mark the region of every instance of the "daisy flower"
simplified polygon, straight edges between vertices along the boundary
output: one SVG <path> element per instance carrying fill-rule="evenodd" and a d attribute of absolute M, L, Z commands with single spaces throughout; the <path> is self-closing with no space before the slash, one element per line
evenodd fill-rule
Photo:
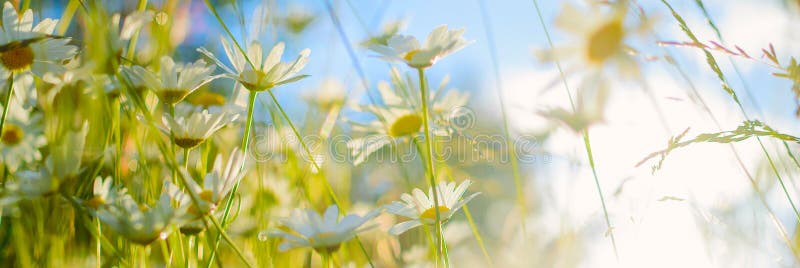
<path fill-rule="evenodd" d="M 367 39 L 361 42 L 360 45 L 368 48 L 374 45 L 379 45 L 388 46 L 388 40 L 399 33 L 401 29 L 405 27 L 406 22 L 403 20 L 397 19 L 399 20 L 392 20 L 385 23 L 382 27 L 381 31 L 376 34 L 371 36 Z"/>
<path fill-rule="evenodd" d="M 385 206 L 388 213 L 410 218 L 411 220 L 399 223 L 389 229 L 389 233 L 395 235 L 401 234 L 412 228 L 425 224 L 430 225 L 435 224 L 436 220 L 436 209 L 433 203 L 433 190 L 430 188 L 427 195 L 421 190 L 417 188 L 412 191 L 412 194 L 405 193 L 401 196 L 402 202 L 396 201 Z M 440 203 L 438 210 L 442 222 L 446 221 L 451 217 L 465 204 L 480 193 L 474 193 L 464 198 L 462 196 L 470 185 L 471 180 L 465 180 L 456 187 L 456 182 L 440 182 L 436 189 Z"/>
<path fill-rule="evenodd" d="M 161 101 L 169 105 L 173 105 L 181 101 L 188 95 L 200 87 L 219 77 L 211 75 L 215 68 L 213 65 L 208 65 L 205 61 L 201 59 L 189 64 L 175 63 L 171 57 L 167 56 L 163 56 L 160 61 L 160 71 L 156 72 L 146 69 L 140 66 L 134 66 L 133 71 L 144 83 L 150 89 L 154 91 Z"/>
<path fill-rule="evenodd" d="M 166 114 L 162 117 L 165 128 L 161 128 L 162 132 L 173 137 L 173 142 L 180 147 L 186 149 L 191 149 L 205 141 L 215 132 L 238 118 L 238 114 L 229 114 L 224 111 L 210 113 L 207 109 L 199 113 L 192 113 L 186 116 L 179 116 L 173 117 Z"/>
<path fill-rule="evenodd" d="M 632 76 L 638 74 L 638 67 L 634 56 L 636 51 L 627 44 L 629 37 L 638 34 L 642 34 L 651 28 L 650 22 L 638 20 L 627 24 L 625 20 L 628 7 L 626 1 L 621 1 L 612 5 L 610 10 L 605 11 L 597 5 L 592 5 L 590 10 L 582 10 L 570 4 L 565 4 L 560 14 L 556 17 L 555 22 L 556 27 L 573 36 L 570 41 L 551 50 L 537 51 L 535 52 L 539 59 L 545 62 L 550 62 L 558 60 L 568 65 L 567 73 L 579 70 L 588 70 L 592 72 L 601 72 L 613 69 L 624 76 Z M 589 80 L 583 83 L 591 83 Z"/>
<path fill-rule="evenodd" d="M 29 70 L 40 77 L 50 70 L 62 70 L 61 61 L 71 58 L 77 53 L 77 48 L 68 44 L 70 38 L 53 38 L 52 35 L 58 21 L 48 18 L 41 21 L 33 27 L 33 10 L 26 10 L 20 17 L 15 8 L 10 2 L 5 2 L 3 7 L 2 22 L 2 28 L 0 28 L 0 73 L 17 73 Z"/>
<path fill-rule="evenodd" d="M 98 219 L 115 231 L 118 234 L 135 243 L 143 245 L 147 245 L 159 238 L 167 235 L 168 228 L 173 221 L 178 211 L 171 205 L 172 197 L 167 189 L 170 189 L 169 182 L 166 182 L 159 200 L 153 206 L 141 205 L 134 200 L 130 195 L 126 194 L 119 198 L 117 202 L 102 207 L 96 212 Z"/>
<path fill-rule="evenodd" d="M 6 204 L 15 202 L 22 199 L 34 199 L 50 195 L 56 193 L 59 189 L 64 181 L 76 179 L 80 171 L 82 157 L 85 144 L 85 138 L 88 132 L 88 124 L 85 123 L 80 131 L 70 131 L 61 137 L 60 143 L 49 145 L 50 156 L 44 162 L 44 166 L 36 170 L 25 170 L 16 172 L 15 176 L 16 180 L 8 182 L 6 186 L 7 190 L 6 194 L 0 202 L 0 204 Z"/>
<path fill-rule="evenodd" d="M 472 42 L 463 38 L 464 29 L 452 30 L 448 30 L 447 25 L 441 25 L 434 29 L 427 37 L 422 46 L 414 36 L 400 35 L 395 35 L 388 39 L 386 45 L 374 44 L 369 46 L 370 49 L 380 54 L 383 59 L 390 61 L 404 62 L 409 66 L 413 68 L 420 69 L 430 67 L 440 59 L 461 49 Z"/>
<path fill-rule="evenodd" d="M 293 212 L 290 218 L 281 220 L 281 229 L 270 231 L 267 235 L 271 237 L 279 237 L 285 239 L 279 246 L 279 250 L 284 251 L 295 248 L 309 247 L 322 254 L 328 254 L 337 250 L 341 244 L 353 238 L 356 234 L 365 231 L 371 227 L 362 227 L 365 223 L 379 215 L 380 210 L 374 210 L 367 213 L 363 216 L 353 214 L 349 214 L 339 219 L 339 208 L 335 205 L 331 205 L 325 210 L 324 215 L 320 216 L 315 210 L 311 209 L 302 210 L 298 209 Z"/>
<path fill-rule="evenodd" d="M 120 198 L 126 194 L 126 189 L 118 187 L 113 185 L 113 179 L 110 177 L 103 178 L 98 176 L 94 181 L 93 186 L 93 197 L 85 201 L 84 200 L 84 205 L 88 207 L 90 212 L 95 212 L 99 209 L 111 203 L 116 203 Z"/>
<path fill-rule="evenodd" d="M 246 174 L 241 168 L 245 159 L 245 155 L 237 148 L 232 152 L 224 166 L 222 164 L 222 158 L 219 154 L 214 163 L 212 171 L 205 175 L 202 187 L 196 183 L 191 179 L 186 179 L 188 191 L 199 202 L 200 208 L 197 207 L 191 199 L 185 200 L 189 202 L 187 212 L 194 215 L 196 217 L 208 214 L 214 212 L 217 206 L 230 192 L 232 187 Z M 186 178 L 192 178 L 186 174 Z"/>
<path fill-rule="evenodd" d="M 41 113 L 34 112 L 21 108 L 13 108 L 8 111 L 7 118 L 2 130 L 0 130 L 0 164 L 5 166 L 10 172 L 14 172 L 24 165 L 32 163 L 41 159 L 42 155 L 38 149 L 48 143 L 42 134 L 41 123 Z M 4 106 L 0 104 L 0 111 Z"/>
<path fill-rule="evenodd" d="M 274 46 L 266 57 L 263 56 L 261 43 L 254 41 L 247 47 L 247 53 L 246 57 L 239 49 L 230 45 L 223 37 L 221 41 L 226 54 L 235 69 L 231 69 L 227 66 L 212 53 L 204 48 L 199 48 L 198 51 L 215 61 L 221 68 L 227 72 L 226 76 L 237 81 L 250 91 L 262 91 L 272 89 L 273 87 L 296 81 L 307 77 L 307 75 L 295 75 L 306 66 L 310 52 L 309 48 L 302 50 L 297 58 L 291 62 L 281 62 L 281 58 L 284 52 L 285 46 L 283 41 Z"/>
<path fill-rule="evenodd" d="M 392 69 L 392 84 L 383 81 L 378 83 L 378 89 L 383 105 L 365 105 L 353 107 L 355 111 L 369 113 L 376 119 L 368 122 L 362 122 L 346 119 L 351 125 L 353 132 L 363 134 L 362 137 L 351 139 L 347 144 L 355 158 L 353 164 L 358 165 L 367 160 L 369 156 L 387 146 L 397 146 L 408 143 L 422 134 L 423 121 L 420 101 L 420 95 L 416 85 L 407 75 L 404 79 L 397 69 Z M 453 134 L 455 127 L 451 125 L 450 112 L 453 108 L 466 106 L 469 99 L 469 93 L 460 93 L 454 90 L 446 91 L 445 88 L 449 80 L 447 76 L 429 96 L 429 103 L 433 103 L 431 113 L 433 134 L 441 136 Z"/>

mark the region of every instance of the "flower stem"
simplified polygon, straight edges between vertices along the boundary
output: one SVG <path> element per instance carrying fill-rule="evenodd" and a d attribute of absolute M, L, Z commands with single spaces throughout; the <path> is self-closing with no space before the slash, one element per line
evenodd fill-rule
<path fill-rule="evenodd" d="M 448 256 L 442 252 L 444 243 L 443 238 L 441 224 L 441 217 L 439 209 L 439 193 L 436 186 L 436 175 L 434 163 L 434 152 L 432 138 L 430 134 L 430 126 L 429 122 L 430 116 L 428 110 L 428 97 L 427 86 L 423 68 L 417 68 L 420 86 L 424 132 L 426 145 L 427 161 L 427 168 L 429 172 L 429 182 L 431 186 L 434 204 L 435 218 L 435 228 L 436 236 L 441 239 L 437 239 L 437 256 L 443 258 L 445 265 L 449 264 Z"/>
<path fill-rule="evenodd" d="M 176 149 L 177 145 L 175 142 L 175 136 L 174 132 L 170 126 L 170 128 L 171 152 L 173 157 L 177 157 L 176 154 Z M 175 117 L 175 108 L 174 104 L 168 104 L 168 108 L 169 116 L 170 116 L 172 120 L 176 120 Z M 178 175 L 177 164 L 174 169 L 172 171 L 173 182 L 177 183 L 178 178 L 177 180 Z"/>
<path fill-rule="evenodd" d="M 500 112 L 502 121 L 502 129 L 508 152 L 509 160 L 511 164 L 512 172 L 516 193 L 516 197 L 519 208 L 521 222 L 520 227 L 525 241 L 527 241 L 527 232 L 526 228 L 527 214 L 527 206 L 524 193 L 524 186 L 522 176 L 520 171 L 519 162 L 514 145 L 511 138 L 509 125 L 504 96 L 505 91 L 503 86 L 501 73 L 498 61 L 497 49 L 491 23 L 490 17 L 484 0 L 478 0 L 482 20 L 487 38 L 491 61 L 500 108 Z"/>
<path fill-rule="evenodd" d="M 168 247 L 165 239 L 159 239 L 160 241 L 160 245 L 162 257 L 163 258 L 165 263 L 165 267 L 171 267 L 172 257 L 171 259 L 171 254 L 168 253 Z"/>
<path fill-rule="evenodd" d="M 225 233 L 223 228 L 212 214 L 208 217 L 214 225 L 219 231 L 219 233 L 223 238 L 231 247 L 241 260 L 249 267 L 253 267 L 244 255 L 242 251 L 238 248 L 231 238 Z"/>
<path fill-rule="evenodd" d="M 96 267 L 100 268 L 101 266 L 102 268 L 102 250 L 100 236 L 102 235 L 101 224 L 100 220 L 96 218 L 95 218 L 98 235 L 96 239 L 96 244 L 97 242 L 96 249 L 96 263 Z"/>
<path fill-rule="evenodd" d="M 249 142 L 252 126 L 254 106 L 257 95 L 256 91 L 250 91 L 249 96 L 247 118 L 245 124 L 245 130 L 241 145 L 243 155 L 247 156 Z M 222 218 L 221 218 L 223 225 L 226 223 L 233 203 L 233 199 L 239 187 L 241 180 L 240 180 L 235 183 L 227 200 L 226 203 Z M 223 229 L 220 229 L 220 233 L 217 236 L 214 243 L 209 260 L 206 267 L 210 267 L 212 262 L 215 258 L 217 249 L 219 245 L 219 240 Z M 239 169 L 244 169 L 246 161 L 242 161 L 242 165 Z"/>
<path fill-rule="evenodd" d="M 323 260 L 323 267 L 326 268 L 330 268 L 331 266 L 331 257 L 330 253 L 322 253 L 320 254 Z"/>
<path fill-rule="evenodd" d="M 599 182 L 599 178 L 597 174 L 588 131 L 589 130 L 582 132 L 583 139 L 588 161 L 589 161 L 595 183 L 601 203 L 608 232 L 616 259 L 619 261 L 619 256 L 614 234 L 608 214 L 602 189 Z M 568 85 L 565 74 L 558 60 L 555 61 L 555 62 L 566 93 L 568 97 L 573 113 L 576 109 L 575 103 Z M 549 46 L 550 48 L 554 48 L 549 32 L 545 23 L 537 0 L 533 0 L 534 5 L 541 25 Z"/>
<path fill-rule="evenodd" d="M 9 109 L 11 97 L 13 96 L 13 74 L 12 72 L 9 76 L 8 81 L 8 85 L 6 95 L 4 101 L 4 103 L 2 117 L 0 117 L 0 135 L 2 135 L 2 132 L 4 124 L 6 120 Z"/>
<path fill-rule="evenodd" d="M 282 116 L 290 127 L 294 135 L 296 136 L 308 159 L 316 170 L 318 172 L 322 172 L 321 168 L 318 164 L 314 156 L 303 139 L 299 132 L 290 119 L 285 111 L 277 100 L 274 94 L 271 90 L 267 90 L 272 99 Z M 341 208 L 342 207 L 331 185 L 327 180 L 323 180 L 329 194 L 334 204 Z"/>
<path fill-rule="evenodd" d="M 190 149 L 188 148 L 183 148 L 183 165 L 188 171 L 188 160 Z"/>

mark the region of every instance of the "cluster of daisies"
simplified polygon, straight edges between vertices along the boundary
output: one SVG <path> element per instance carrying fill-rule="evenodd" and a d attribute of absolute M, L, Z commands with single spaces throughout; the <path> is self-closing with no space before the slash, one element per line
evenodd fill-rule
<path fill-rule="evenodd" d="M 115 15 L 110 18 L 111 25 L 99 20 L 90 22 L 107 28 L 103 40 L 94 40 L 80 51 L 75 40 L 56 34 L 57 20 L 45 19 L 33 26 L 33 12 L 27 9 L 20 15 L 11 3 L 5 2 L 0 31 L 0 79 L 4 80 L 0 157 L 4 179 L 0 192 L 0 212 L 11 213 L 21 204 L 55 196 L 67 201 L 132 243 L 147 245 L 168 237 L 176 230 L 191 236 L 215 226 L 226 239 L 225 231 L 238 188 L 248 172 L 248 144 L 253 128 L 253 111 L 257 94 L 306 78 L 300 72 L 308 62 L 310 51 L 305 48 L 292 61 L 282 61 L 285 45 L 279 42 L 268 50 L 256 40 L 243 45 L 234 40 L 220 39 L 227 59 L 221 59 L 205 48 L 196 49 L 203 58 L 192 62 L 176 62 L 170 55 L 163 55 L 143 64 L 129 57 L 136 46 L 127 46 L 144 26 L 159 18 L 150 12 L 136 12 L 124 17 Z M 280 250 L 307 246 L 322 254 L 330 254 L 359 233 L 373 226 L 367 223 L 385 211 L 408 219 L 388 229 L 390 234 L 398 235 L 420 225 L 436 225 L 438 229 L 478 193 L 464 196 L 472 182 L 437 182 L 431 179 L 428 190 L 414 189 L 396 201 L 362 215 L 344 213 L 338 204 L 332 204 L 321 215 L 312 209 L 296 210 L 263 235 L 281 240 Z M 466 105 L 469 95 L 444 89 L 446 80 L 429 95 L 424 84 L 417 86 L 412 79 L 393 68 L 391 81 L 377 84 L 381 102 L 354 106 L 354 111 L 372 115 L 373 121 L 345 120 L 360 137 L 347 143 L 358 166 L 384 147 L 418 142 L 423 132 L 428 143 L 432 136 L 451 134 L 454 130 L 447 120 L 447 109 Z M 422 45 L 414 36 L 394 35 L 368 47 L 388 61 L 404 63 L 421 73 L 439 60 L 469 44 L 463 37 L 463 30 L 451 30 L 442 25 L 432 31 Z M 154 153 L 138 142 L 125 142 L 120 133 L 125 128 L 116 117 L 124 117 L 120 110 L 133 115 L 129 120 L 140 123 L 136 131 L 148 132 L 152 129 L 160 138 L 154 140 L 162 155 L 156 157 L 170 174 L 144 171 L 132 159 Z M 191 157 L 192 150 L 205 150 L 204 146 L 217 132 L 240 123 L 244 125 L 242 145 L 225 152 L 217 152 L 209 168 L 197 168 Z M 224 96 L 198 89 L 218 79 L 231 79 L 250 96 L 246 109 L 235 104 L 227 104 Z M 144 202 L 149 198 L 123 185 L 157 189 L 156 202 Z M 322 106 L 345 102 L 339 92 L 318 96 Z M 99 62 L 93 54 L 98 47 L 111 57 Z M 134 146 L 136 155 L 123 154 Z M 155 186 L 147 185 L 153 178 L 158 178 Z M 99 144 L 110 144 L 109 148 L 96 148 Z M 109 98 L 110 102 L 98 101 L 99 97 Z"/>

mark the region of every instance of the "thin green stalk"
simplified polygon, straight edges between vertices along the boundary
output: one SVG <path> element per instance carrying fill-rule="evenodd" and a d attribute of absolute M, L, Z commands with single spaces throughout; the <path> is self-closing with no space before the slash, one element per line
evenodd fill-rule
<path fill-rule="evenodd" d="M 619 260 L 619 255 L 612 226 L 605 203 L 605 200 L 596 170 L 594 159 L 590 142 L 590 138 L 588 130 L 582 132 L 585 147 L 595 183 L 601 203 L 608 232 L 614 251 L 615 256 L 618 262 Z M 566 76 L 558 60 L 556 60 L 555 63 L 559 72 L 564 88 L 569 100 L 572 111 L 575 112 L 576 108 L 572 94 L 566 79 Z M 539 21 L 541 25 L 550 49 L 554 48 L 554 46 L 542 14 L 537 0 L 532 0 L 535 7 Z"/>
<path fill-rule="evenodd" d="M 79 0 L 70 0 L 66 6 L 57 27 L 56 34 L 62 35 L 66 32 L 79 5 Z"/>
<path fill-rule="evenodd" d="M 255 68 L 255 66 L 249 58 L 247 53 L 239 43 L 222 19 L 214 7 L 209 0 L 204 0 L 206 5 L 232 40 L 239 51 L 243 54 L 245 59 L 251 67 Z M 275 103 L 300 140 L 303 147 L 311 159 L 312 162 L 318 171 L 322 172 L 315 160 L 311 155 L 305 143 L 300 137 L 296 129 L 278 102 L 271 90 L 267 90 Z M 224 224 L 232 201 L 232 197 L 238 189 L 239 183 L 237 182 L 232 189 L 232 194 L 227 203 L 225 213 L 223 216 L 223 224 Z M 248 118 L 247 133 L 246 137 L 249 136 L 249 130 L 252 119 L 252 110 L 255 99 L 255 95 L 252 95 L 249 107 Z M 337 205 L 340 207 L 340 212 L 344 213 L 345 211 L 340 205 L 330 184 L 327 180 L 324 180 L 329 192 Z M 375 266 L 364 248 L 358 236 L 356 236 L 355 239 L 361 247 L 364 254 L 367 258 L 371 267 Z M 242 150 L 246 155 L 247 147 L 247 140 L 243 140 Z M 332 17 L 334 16 L 330 4 L 326 2 Z M 362 71 L 362 80 L 367 87 L 368 84 Z M 216 250 L 212 251 L 211 259 L 213 259 Z M 346 38 L 341 30 L 341 27 L 338 27 L 342 36 Z M 218 239 L 214 248 L 218 247 Z M 255 94 L 253 91 L 251 94 Z"/>
<path fill-rule="evenodd" d="M 358 59 L 349 39 L 343 29 L 341 22 L 336 14 L 333 9 L 332 3 L 328 0 L 321 0 L 325 5 L 330 17 L 333 24 L 341 40 L 343 45 L 346 49 L 348 55 L 354 68 L 359 76 L 368 98 L 372 104 L 377 104 L 376 99 L 371 93 L 369 89 L 369 82 L 365 73 Z"/>
<path fill-rule="evenodd" d="M 718 79 L 721 83 L 723 88 L 738 106 L 740 112 L 747 121 L 750 121 L 750 117 L 739 100 L 738 96 L 728 83 L 715 58 L 707 48 L 701 48 L 703 51 L 706 57 L 708 65 L 717 76 Z M 800 222 L 800 212 L 797 208 L 787 189 L 782 177 L 778 171 L 771 156 L 765 147 L 759 136 L 755 136 L 763 153 L 767 159 L 771 169 L 776 177 L 786 198 L 794 212 L 797 222 Z M 661 0 L 662 3 L 669 8 L 673 17 L 678 23 L 683 32 L 694 42 L 700 42 L 687 25 L 683 19 L 666 0 Z"/>
<path fill-rule="evenodd" d="M 744 90 L 747 96 L 755 109 L 760 113 L 761 109 L 756 100 L 751 90 L 745 81 L 744 77 L 735 61 L 731 55 L 727 56 L 727 57 L 730 62 L 733 69 L 742 84 Z M 702 12 L 707 22 L 714 32 L 720 41 L 724 44 L 725 40 L 721 34 L 721 32 L 714 21 L 711 17 L 702 0 L 695 0 L 695 3 Z"/>
<path fill-rule="evenodd" d="M 497 50 L 490 17 L 485 4 L 485 0 L 477 0 L 480 7 L 480 12 L 486 35 L 492 65 L 493 73 L 495 77 L 495 84 L 500 107 L 500 113 L 503 127 L 502 130 L 509 156 L 509 160 L 512 167 L 512 174 L 514 181 L 518 206 L 519 206 L 521 222 L 521 229 L 523 237 L 527 238 L 526 224 L 527 214 L 527 207 L 524 192 L 524 188 L 517 155 L 511 140 L 510 130 L 504 97 L 504 90 L 500 68 L 498 61 Z"/>
<path fill-rule="evenodd" d="M 320 253 L 321 259 L 322 257 L 323 267 L 326 268 L 330 268 L 331 266 L 331 254 L 329 253 Z"/>
<path fill-rule="evenodd" d="M 95 218 L 98 235 L 96 239 L 96 267 L 100 268 L 101 266 L 102 268 L 102 249 L 101 244 L 102 244 L 99 236 L 102 235 L 101 224 L 100 220 L 96 218 Z"/>
<path fill-rule="evenodd" d="M 729 143 L 728 146 L 736 160 L 738 165 L 745 175 L 759 200 L 766 210 L 782 239 L 792 251 L 795 258 L 798 259 L 798 253 L 791 241 L 785 228 L 779 220 L 767 202 L 765 196 L 759 188 L 757 183 L 745 165 L 739 153 L 736 149 L 733 143 Z M 697 88 L 691 80 L 688 74 L 684 71 L 682 67 L 672 60 L 666 61 L 675 68 L 682 79 L 686 81 L 689 86 L 689 94 L 695 96 L 699 103 L 698 103 L 708 115 L 719 131 L 722 131 L 722 127 L 717 118 L 711 110 Z M 670 51 L 665 48 L 664 51 L 669 58 L 675 58 Z M 641 12 L 637 13 L 645 19 L 646 19 L 646 14 Z M 658 40 L 662 39 L 656 34 L 655 36 Z M 636 6 L 640 6 L 638 2 Z M 635 9 L 640 11 L 642 9 Z"/>
<path fill-rule="evenodd" d="M 242 251 L 238 248 L 232 239 L 225 233 L 223 228 L 216 219 L 213 215 L 209 215 L 209 217 L 208 217 L 215 227 L 219 230 L 219 234 L 222 235 L 223 239 L 229 244 L 234 251 L 239 257 L 239 258 L 243 260 L 248 267 L 254 267 L 247 259 L 244 255 Z"/>
<path fill-rule="evenodd" d="M 247 116 L 245 128 L 245 131 L 241 145 L 242 152 L 245 156 L 247 155 L 248 147 L 252 126 L 254 106 L 257 95 L 256 91 L 250 91 L 249 96 Z M 241 180 L 239 180 L 234 185 L 228 198 L 227 197 L 225 208 L 223 212 L 222 221 L 224 225 L 227 220 L 233 203 L 233 199 L 238 189 Z M 216 255 L 216 252 L 219 245 L 220 236 L 222 232 L 216 236 L 215 243 L 214 242 L 209 260 L 206 267 L 209 268 Z M 242 170 L 244 167 L 244 161 L 241 168 Z"/>
<path fill-rule="evenodd" d="M 13 71 L 9 76 L 8 81 L 8 85 L 6 95 L 4 101 L 4 103 L 2 117 L 0 117 L 0 134 L 2 134 L 2 131 L 8 114 L 10 103 L 10 101 L 13 95 Z"/>
<path fill-rule="evenodd" d="M 188 160 L 190 149 L 188 148 L 183 148 L 183 167 L 188 170 Z"/>
<path fill-rule="evenodd" d="M 308 159 L 312 164 L 315 169 L 319 172 L 323 172 L 321 168 L 318 164 L 312 153 L 308 147 L 297 129 L 292 122 L 288 115 L 282 107 L 275 96 L 271 89 L 267 91 L 284 119 L 290 127 L 290 128 L 299 141 Z M 324 178 L 324 183 L 327 190 L 334 203 L 341 209 L 340 203 L 330 183 Z"/>
<path fill-rule="evenodd" d="M 294 134 L 297 138 L 309 160 L 318 172 L 322 173 L 323 171 L 317 162 L 315 158 L 295 126 L 271 90 L 267 90 L 268 93 L 284 119 L 290 127 Z M 346 210 L 342 207 L 332 186 L 326 178 L 323 178 L 323 183 L 325 186 L 327 191 L 333 202 L 340 209 L 340 213 L 346 213 Z M 374 267 L 371 257 L 366 250 L 366 249 L 358 236 L 354 237 L 362 252 L 366 257 L 371 267 Z"/>
<path fill-rule="evenodd" d="M 799 163 L 796 157 L 792 152 L 787 142 L 783 140 L 783 144 L 789 156 L 793 161 L 794 164 L 799 168 L 800 168 L 800 161 Z"/>
<path fill-rule="evenodd" d="M 432 188 L 435 216 L 435 229 L 436 236 L 441 239 L 437 239 L 437 263 L 439 258 L 442 258 L 447 266 L 449 266 L 449 259 L 445 252 L 442 252 L 442 246 L 445 242 L 443 240 L 441 224 L 441 217 L 439 209 L 439 194 L 436 183 L 436 174 L 434 164 L 434 151 L 432 139 L 430 132 L 430 123 L 429 125 L 430 116 L 428 110 L 428 97 L 427 86 L 423 68 L 417 68 L 420 86 L 424 131 L 426 145 L 427 161 L 427 167 L 429 174 L 429 182 Z"/>
<path fill-rule="evenodd" d="M 166 240 L 162 239 L 158 239 L 160 240 L 160 246 L 162 257 L 163 258 L 167 268 L 171 267 L 171 264 L 172 260 L 171 255 L 168 251 Z"/>
<path fill-rule="evenodd" d="M 255 64 L 249 59 L 248 54 L 243 48 L 234 36 L 222 19 L 212 3 L 208 0 L 204 0 L 205 4 L 215 17 L 223 28 L 224 30 L 229 36 L 232 40 L 239 51 L 243 54 L 246 61 L 251 67 L 256 68 Z"/>
<path fill-rule="evenodd" d="M 140 31 L 135 31 L 137 32 L 134 32 L 129 41 L 126 56 L 127 60 L 128 59 L 134 60 L 136 45 L 138 40 L 139 34 Z M 141 12 L 145 10 L 148 2 L 148 0 L 140 0 L 137 6 L 137 11 Z"/>
<path fill-rule="evenodd" d="M 175 137 L 174 132 L 170 127 L 170 137 L 171 145 L 170 147 L 172 156 L 175 157 L 176 153 L 177 144 L 175 142 Z M 170 117 L 174 120 L 175 120 L 175 105 L 173 104 L 168 104 L 168 112 Z M 177 167 L 172 170 L 172 174 L 173 182 L 175 183 L 177 182 L 178 172 Z"/>

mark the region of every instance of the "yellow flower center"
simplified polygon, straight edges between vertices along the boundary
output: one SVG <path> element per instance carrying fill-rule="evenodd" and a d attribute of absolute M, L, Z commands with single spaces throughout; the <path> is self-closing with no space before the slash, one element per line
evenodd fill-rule
<path fill-rule="evenodd" d="M 266 74 L 261 70 L 249 70 L 241 73 L 239 77 L 240 77 L 240 83 L 246 88 L 251 91 L 262 91 L 270 89 L 276 85 L 266 80 Z"/>
<path fill-rule="evenodd" d="M 26 69 L 32 65 L 34 59 L 34 55 L 33 51 L 29 45 L 14 47 L 0 54 L 0 62 L 8 69 L 12 71 L 20 71 Z"/>
<path fill-rule="evenodd" d="M 437 210 L 433 207 L 431 207 L 424 211 L 420 214 L 420 218 L 422 218 L 432 220 L 436 220 L 436 212 Z M 441 206 L 438 207 L 438 211 L 440 215 L 450 211 L 449 207 L 439 205 Z"/>
<path fill-rule="evenodd" d="M 413 114 L 409 114 L 398 117 L 391 125 L 389 131 L 389 135 L 395 137 L 399 137 L 411 134 L 418 132 L 422 124 L 422 119 L 419 115 Z"/>
<path fill-rule="evenodd" d="M 87 201 L 87 206 L 88 206 L 94 209 L 98 209 L 100 206 L 106 203 L 105 199 L 99 196 L 96 196 Z"/>
<path fill-rule="evenodd" d="M 596 64 L 602 63 L 621 49 L 623 39 L 625 34 L 621 20 L 613 20 L 598 28 L 595 32 L 591 34 L 588 40 L 587 57 L 590 62 Z"/>
<path fill-rule="evenodd" d="M 165 103 L 170 105 L 175 104 L 181 101 L 188 95 L 189 91 L 181 89 L 164 89 L 160 90 L 158 94 L 161 101 Z"/>
<path fill-rule="evenodd" d="M 318 236 L 315 237 L 323 239 L 331 237 L 337 234 L 335 233 L 337 232 L 322 232 L 316 235 Z"/>
<path fill-rule="evenodd" d="M 205 208 L 203 209 L 208 209 L 210 211 L 200 211 L 194 203 L 194 201 L 191 205 L 187 210 L 188 213 L 196 215 L 200 215 L 204 213 L 209 213 L 214 211 L 215 209 L 215 205 L 213 201 L 213 193 L 211 190 L 207 189 L 203 189 L 198 195 L 200 200 L 205 201 L 209 203 L 207 207 L 205 205 L 201 204 L 201 206 Z"/>
<path fill-rule="evenodd" d="M 416 54 L 420 51 L 415 49 L 408 52 L 404 55 L 403 59 L 410 62 L 415 54 Z"/>
<path fill-rule="evenodd" d="M 19 127 L 13 124 L 8 124 L 4 126 L 0 140 L 4 144 L 11 146 L 18 144 L 23 140 L 24 134 L 23 130 Z"/>
<path fill-rule="evenodd" d="M 205 189 L 199 193 L 199 195 L 200 199 L 209 202 L 213 202 L 213 193 L 212 191 L 208 189 Z"/>
<path fill-rule="evenodd" d="M 197 106 L 207 107 L 214 106 L 220 106 L 224 105 L 225 101 L 225 97 L 219 94 L 207 91 L 206 91 L 196 93 L 192 98 L 188 99 L 190 103 Z"/>

